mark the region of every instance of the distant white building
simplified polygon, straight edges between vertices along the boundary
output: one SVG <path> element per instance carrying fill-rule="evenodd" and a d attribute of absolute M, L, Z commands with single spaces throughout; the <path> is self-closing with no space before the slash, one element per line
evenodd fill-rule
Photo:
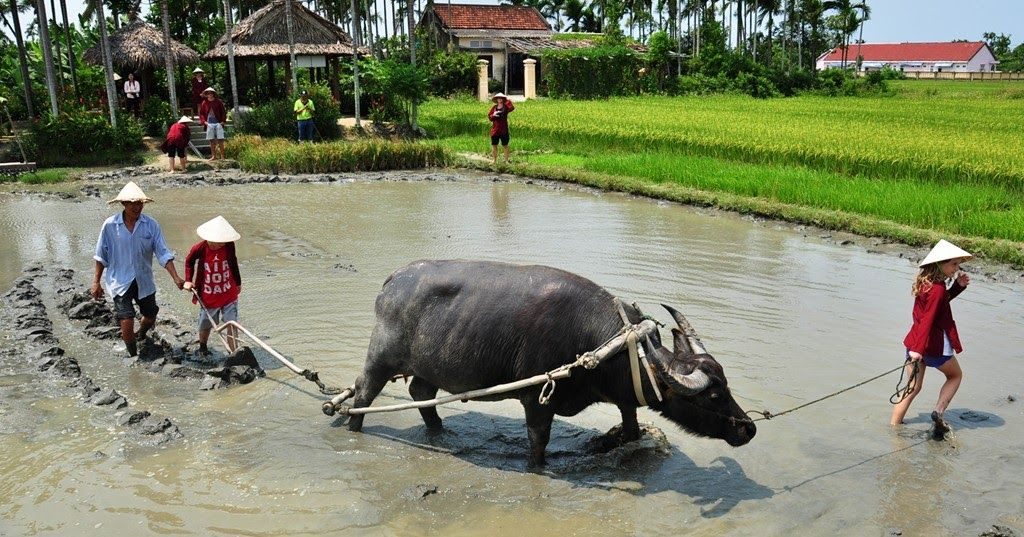
<path fill-rule="evenodd" d="M 901 43 L 887 44 L 850 44 L 846 53 L 848 67 L 857 68 L 860 57 L 859 70 L 863 72 L 880 70 L 886 67 L 903 72 L 962 72 L 973 73 L 997 71 L 998 62 L 989 46 L 981 41 L 967 42 Z M 843 50 L 838 47 L 822 55 L 817 60 L 817 70 L 842 67 Z"/>

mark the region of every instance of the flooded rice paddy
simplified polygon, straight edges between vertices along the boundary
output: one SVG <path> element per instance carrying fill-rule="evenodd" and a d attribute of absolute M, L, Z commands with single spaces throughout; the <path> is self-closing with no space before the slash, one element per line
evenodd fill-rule
<path fill-rule="evenodd" d="M 82 324 L 48 310 L 61 345 L 95 379 L 115 388 L 135 406 L 172 419 L 183 437 L 157 446 L 139 444 L 109 420 L 109 411 L 92 406 L 12 350 L 0 355 L 0 535 L 574 535 L 977 535 L 995 525 L 1024 531 L 1024 402 L 1019 401 L 1024 373 L 1024 285 L 975 273 L 971 286 L 953 305 L 966 351 L 960 358 L 966 378 L 947 415 L 955 433 L 946 442 L 930 441 L 928 416 L 942 376 L 932 370 L 904 428 L 893 432 L 888 424 L 895 375 L 769 422 L 761 422 L 756 439 L 742 448 L 689 436 L 648 410 L 639 415 L 667 436 L 668 453 L 650 446 L 613 457 L 590 454 L 588 443 L 620 421 L 615 407 L 596 404 L 577 417 L 555 419 L 546 472 L 529 472 L 523 411 L 516 401 L 455 403 L 439 409 L 448 432 L 428 437 L 417 411 L 368 415 L 363 434 L 349 433 L 340 420 L 323 416 L 315 386 L 279 367 L 249 384 L 214 391 L 122 364 L 117 342 L 82 336 Z M 622 195 L 444 171 L 410 174 L 411 181 L 381 181 L 372 176 L 339 182 L 182 187 L 147 176 L 136 179 L 156 203 L 147 205 L 182 262 L 197 225 L 221 213 L 241 232 L 241 323 L 302 366 L 318 371 L 327 384 L 348 385 L 360 372 L 373 323 L 373 300 L 390 271 L 420 258 L 468 258 L 551 265 L 584 275 L 665 322 L 671 320 L 659 303 L 683 310 L 725 369 L 737 401 L 747 410 L 785 410 L 890 369 L 902 362 L 901 341 L 910 321 L 909 284 L 915 268 L 905 249 L 854 236 L 850 245 L 826 232 Z M 77 284 L 88 284 L 99 223 L 115 210 L 102 201 L 114 196 L 124 180 L 100 182 L 98 197 L 0 193 L 0 291 L 6 292 L 32 263 L 50 272 L 69 267 Z M 157 268 L 159 315 L 192 326 L 196 310 Z M 408 401 L 405 385 L 387 386 L 375 405 Z M 43 301 L 54 304 L 56 289 L 42 277 Z M 16 348 L 9 331 L 2 345 Z"/>

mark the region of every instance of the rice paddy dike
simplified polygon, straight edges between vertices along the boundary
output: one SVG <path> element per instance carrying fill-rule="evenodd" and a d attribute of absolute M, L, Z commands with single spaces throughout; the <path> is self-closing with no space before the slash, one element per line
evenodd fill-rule
<path fill-rule="evenodd" d="M 760 100 L 738 95 L 618 98 L 605 101 L 538 100 L 521 103 L 510 120 L 514 160 L 508 171 L 531 176 L 568 181 L 688 203 L 706 205 L 889 238 L 919 246 L 947 236 L 994 260 L 1024 266 L 1024 132 L 1024 84 L 1011 82 L 901 81 L 893 83 L 894 95 L 874 97 L 802 97 Z M 469 166 L 490 166 L 475 156 L 489 156 L 487 105 L 470 100 L 429 102 L 421 108 L 420 123 L 444 147 L 467 156 Z"/>

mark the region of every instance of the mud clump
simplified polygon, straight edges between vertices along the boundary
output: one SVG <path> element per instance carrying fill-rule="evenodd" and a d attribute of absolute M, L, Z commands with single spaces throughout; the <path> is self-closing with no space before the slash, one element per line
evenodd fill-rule
<path fill-rule="evenodd" d="M 112 388 L 100 386 L 90 377 L 84 374 L 79 359 L 68 355 L 53 333 L 53 324 L 43 300 L 44 294 L 38 286 L 47 284 L 47 272 L 38 266 L 26 268 L 23 276 L 15 281 L 11 289 L 0 299 L 0 325 L 10 329 L 19 347 L 4 349 L 5 355 L 22 358 L 21 363 L 35 373 L 48 373 L 51 379 L 65 379 L 59 389 L 78 389 L 83 402 L 96 408 L 119 411 L 112 418 L 117 425 L 133 431 L 135 440 L 139 444 L 158 445 L 184 437 L 179 429 L 168 418 L 154 418 L 148 410 L 129 410 L 130 403 L 127 398 Z M 113 315 L 107 304 L 95 301 L 72 281 L 73 270 L 59 270 L 53 279 L 55 300 L 62 311 L 71 319 L 89 319 L 97 331 L 100 324 L 113 321 Z"/>

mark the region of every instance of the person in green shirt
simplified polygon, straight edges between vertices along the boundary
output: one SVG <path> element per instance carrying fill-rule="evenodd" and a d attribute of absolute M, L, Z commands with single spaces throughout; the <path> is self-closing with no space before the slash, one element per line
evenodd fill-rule
<path fill-rule="evenodd" d="M 294 104 L 294 111 L 296 115 L 299 142 L 306 141 L 312 141 L 315 127 L 313 117 L 315 110 L 314 104 L 309 98 L 308 91 L 303 90 L 299 98 Z"/>

